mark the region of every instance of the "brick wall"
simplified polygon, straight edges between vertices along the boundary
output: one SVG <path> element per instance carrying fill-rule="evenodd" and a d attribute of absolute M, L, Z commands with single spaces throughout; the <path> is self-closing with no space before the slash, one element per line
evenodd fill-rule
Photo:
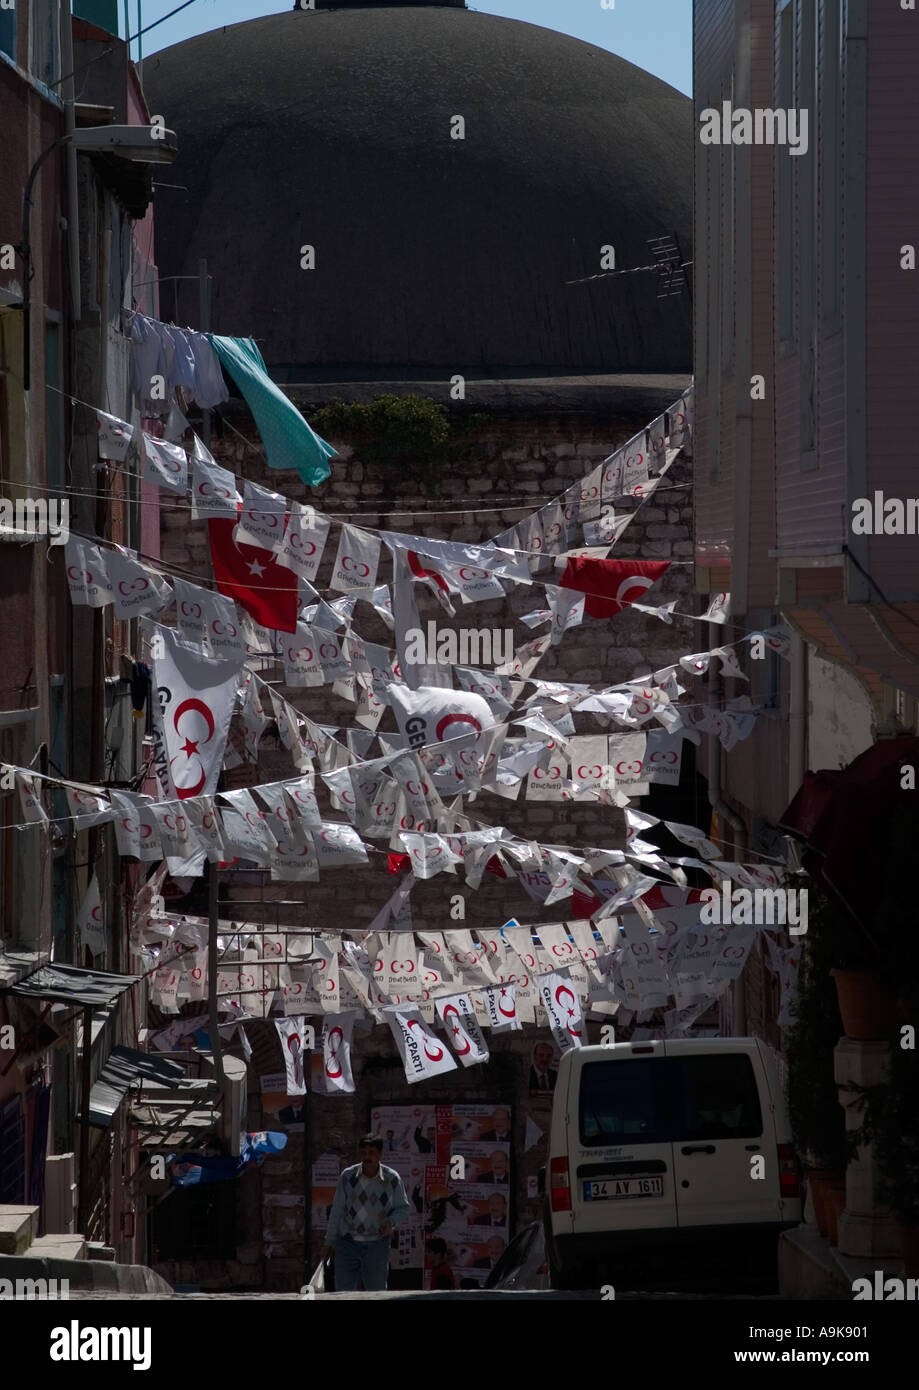
<path fill-rule="evenodd" d="M 366 462 L 345 441 L 331 440 L 340 451 L 329 481 L 317 490 L 266 469 L 245 414 L 229 412 L 233 427 L 211 441 L 215 458 L 240 476 L 366 527 L 383 527 L 450 540 L 483 543 L 569 487 L 650 421 L 647 416 L 596 423 L 571 415 L 523 420 L 490 416 L 470 441 L 462 459 L 443 473 L 434 499 Z M 538 1216 L 538 1203 L 527 1195 L 527 1181 L 545 1161 L 549 1111 L 546 1101 L 527 1096 L 528 1071 L 533 1043 L 550 1035 L 541 1028 L 491 1040 L 492 1060 L 485 1066 L 462 1070 L 420 1087 L 408 1087 L 387 1028 L 377 1027 L 354 1042 L 353 1059 L 357 1092 L 352 1098 L 312 1098 L 312 1158 L 328 1151 L 339 1153 L 343 1164 L 355 1161 L 355 1146 L 374 1105 L 460 1101 L 508 1102 L 514 1110 L 515 1228 Z M 265 1200 L 301 1197 L 303 1190 L 303 1140 L 293 1133 L 283 1155 L 239 1182 L 240 1211 L 246 1210 L 246 1242 L 229 1266 L 198 1267 L 197 1280 L 217 1287 L 261 1283 L 268 1288 L 296 1288 L 302 1281 L 304 1207 Z M 626 613 L 608 621 L 585 620 L 542 659 L 538 677 L 611 685 L 668 665 L 700 645 L 699 628 L 678 618 L 671 626 L 640 614 Z M 338 930 L 365 927 L 397 886 L 382 856 L 373 856 L 370 868 L 323 870 L 319 884 L 261 882 L 268 875 L 234 876 L 227 893 L 239 914 L 252 920 Z M 653 602 L 676 597 L 678 609 L 693 613 L 700 606 L 690 581 L 691 527 L 690 462 L 680 455 L 658 494 L 643 507 L 615 550 L 616 556 L 679 560 L 648 597 Z M 548 842 L 615 847 L 622 844 L 623 813 L 602 806 L 515 801 L 483 792 L 469 810 L 475 817 Z M 466 891 L 462 874 L 416 883 L 411 897 L 415 927 L 437 929 L 450 925 L 448 898 L 463 895 L 467 927 L 493 927 L 513 916 L 526 923 L 562 920 L 571 903 L 541 910 L 514 880 L 501 881 L 486 872 L 480 891 Z M 520 615 L 545 606 L 541 589 L 517 589 L 506 601 L 461 607 L 453 624 L 423 586 L 415 586 L 421 621 L 436 618 L 438 626 L 514 627 L 515 646 L 539 633 L 519 623 Z M 165 563 L 203 579 L 210 576 L 205 525 L 191 522 L 182 503 L 163 509 L 162 552 Z M 246 1025 L 254 1053 L 250 1069 L 250 1129 L 263 1128 L 258 1077 L 283 1070 L 282 1054 L 273 1022 Z M 326 688 L 280 689 L 297 708 L 322 724 L 353 725 L 353 707 Z M 295 774 L 290 758 L 273 738 L 264 736 L 258 766 L 234 770 L 229 785 L 250 785 Z M 367 603 L 358 603 L 353 623 L 364 638 L 392 647 L 392 636 Z M 326 589 L 338 541 L 334 526 L 315 587 Z M 579 715 L 578 733 L 595 733 L 615 726 L 600 717 Z M 545 1136 L 528 1151 L 524 1146 L 528 1113 Z M 252 1210 L 260 1189 L 261 1228 Z M 590 1026 L 589 1041 L 600 1042 L 599 1024 Z M 390 570 L 384 558 L 380 578 L 388 582 Z M 380 728 L 396 729 L 388 712 Z M 322 787 L 319 805 L 330 810 Z"/>

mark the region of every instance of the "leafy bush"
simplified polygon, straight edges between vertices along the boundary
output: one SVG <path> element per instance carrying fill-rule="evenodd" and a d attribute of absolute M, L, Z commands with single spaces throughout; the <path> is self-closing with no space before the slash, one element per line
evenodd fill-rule
<path fill-rule="evenodd" d="M 336 399 L 315 413 L 311 421 L 321 435 L 351 441 L 363 459 L 386 470 L 398 470 L 429 486 L 436 482 L 447 453 L 450 427 L 444 407 L 423 397 L 384 394 L 367 403 L 348 404 Z"/>

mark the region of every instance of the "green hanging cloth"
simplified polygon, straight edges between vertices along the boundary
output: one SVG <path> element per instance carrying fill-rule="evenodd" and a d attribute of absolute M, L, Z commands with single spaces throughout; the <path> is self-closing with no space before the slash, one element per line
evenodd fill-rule
<path fill-rule="evenodd" d="M 232 378 L 249 406 L 265 448 L 268 466 L 274 470 L 294 469 L 307 485 L 316 487 L 330 477 L 329 461 L 337 452 L 315 432 L 290 400 L 270 377 L 256 342 L 250 338 L 244 339 L 207 334 L 223 368 Z"/>

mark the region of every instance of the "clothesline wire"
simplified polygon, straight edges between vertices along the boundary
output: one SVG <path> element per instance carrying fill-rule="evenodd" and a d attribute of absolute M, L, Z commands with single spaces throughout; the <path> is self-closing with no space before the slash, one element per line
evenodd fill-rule
<path fill-rule="evenodd" d="M 519 505 L 502 505 L 494 507 L 464 507 L 449 511 L 397 511 L 385 512 L 371 508 L 365 513 L 357 512 L 321 512 L 333 519 L 366 515 L 421 517 L 433 517 L 482 513 L 489 514 L 509 510 L 530 510 L 535 502 L 542 501 L 548 504 L 560 498 L 563 494 L 538 493 L 534 494 L 510 494 L 507 503 L 519 497 Z M 160 510 L 184 511 L 188 509 L 188 502 L 165 503 L 161 498 L 148 501 L 137 499 L 137 505 L 159 505 Z M 100 464 L 114 465 L 123 476 L 144 481 L 143 471 L 128 468 L 116 460 L 99 460 Z M 48 389 L 96 413 L 101 409 L 48 383 Z M 236 433 L 251 450 L 264 458 L 264 448 L 255 445 L 226 418 L 223 423 Z M 68 489 L 73 494 L 95 497 L 111 495 L 104 489 Z M 627 514 L 631 517 L 663 487 L 659 483 L 646 497 L 641 497 L 635 511 Z M 665 485 L 662 490 L 688 490 L 692 487 L 691 483 Z M 625 450 L 637 437 L 637 433 L 632 439 L 614 449 L 610 457 Z M 634 494 L 623 493 L 616 496 L 613 501 L 626 501 L 633 498 Z M 35 485 L 37 490 L 58 493 L 61 489 L 45 488 Z M 663 478 L 671 465 L 666 468 L 658 477 Z M 543 552 L 519 552 L 530 554 L 540 554 Z M 370 527 L 366 529 L 386 529 Z M 239 475 L 244 483 L 245 478 Z"/>
<path fill-rule="evenodd" d="M 448 510 L 413 511 L 409 510 L 383 511 L 377 508 L 362 512 L 346 511 L 338 512 L 328 511 L 309 503 L 318 512 L 339 524 L 346 519 L 373 515 L 386 517 L 435 518 L 446 516 L 492 514 L 510 510 L 531 511 L 534 503 L 554 501 L 558 494 L 512 494 L 501 506 L 485 507 L 470 505 Z M 58 496 L 64 491 L 68 497 L 102 498 L 114 502 L 129 500 L 133 506 L 157 506 L 160 512 L 177 512 L 188 514 L 190 510 L 188 500 L 172 503 L 159 498 L 146 499 L 138 498 L 123 499 L 113 495 L 109 489 L 99 489 L 70 487 L 62 488 L 30 483 L 29 490 Z M 123 467 L 114 460 L 100 460 L 98 466 L 113 465 L 116 476 L 144 482 L 143 474 Z M 691 489 L 692 483 L 666 485 L 654 490 L 652 497 L 658 493 Z M 388 528 L 369 525 L 363 529 L 380 530 Z M 518 552 L 536 555 L 543 552 Z"/>
<path fill-rule="evenodd" d="M 33 828 L 39 826 L 68 823 L 74 820 L 84 819 L 89 813 L 84 813 L 79 816 L 48 817 L 46 821 L 30 821 L 16 824 L 12 823 L 3 825 L 3 830 L 16 830 Z M 636 863 L 644 862 L 641 857 L 632 855 L 625 849 L 608 850 L 601 847 L 586 847 L 580 854 L 588 856 L 593 852 L 602 853 L 622 853 L 629 859 Z M 388 857 L 392 854 L 408 855 L 406 850 L 383 849 L 377 846 L 362 841 L 363 847 L 367 854 L 384 855 Z M 509 845 L 525 845 L 533 842 L 522 837 L 512 836 L 505 840 L 496 840 L 493 847 L 496 852 Z M 776 856 L 768 855 L 763 852 L 752 849 L 746 852 L 756 855 L 759 860 L 784 865 L 785 861 Z M 535 841 L 540 847 L 554 852 L 573 853 L 570 846 L 564 845 L 550 845 L 540 841 Z M 241 869 L 234 866 L 230 871 L 236 873 L 242 872 L 261 873 L 266 873 L 271 866 L 267 865 L 261 866 L 257 865 L 249 869 Z M 706 838 L 713 842 L 731 848 L 732 842 L 706 833 Z M 443 835 L 448 838 L 470 832 L 450 832 L 430 831 L 422 833 Z M 475 820 L 476 825 L 483 829 L 490 829 L 499 828 L 490 823 Z M 350 821 L 342 822 L 328 822 L 326 824 L 356 829 Z M 182 801 L 162 801 L 154 803 L 159 807 L 170 805 L 182 805 Z M 665 851 L 660 850 L 660 858 L 669 864 L 671 860 Z M 248 788 L 242 788 L 239 790 L 258 791 L 260 783 Z M 630 865 L 617 865 L 601 866 L 605 868 L 623 868 L 630 867 Z M 591 871 L 590 876 L 595 878 L 600 876 L 600 870 L 595 872 Z M 100 787 L 100 795 L 105 797 L 106 788 Z M 460 813 L 464 819 L 474 820 L 475 818 Z M 265 906 L 275 906 L 270 901 L 266 899 Z M 176 913 L 175 916 L 184 916 L 189 914 Z M 656 827 L 646 827 L 646 830 L 652 830 Z M 587 805 L 592 803 L 583 802 L 582 805 Z M 302 930 L 309 932 L 309 927 Z M 675 855 L 671 858 L 683 857 Z M 166 916 L 173 915 L 166 912 Z M 256 902 L 249 905 L 258 905 Z M 660 849 L 656 845 L 654 849 Z M 311 934 L 317 934 L 314 930 Z M 486 788 L 482 790 L 490 790 Z M 293 882 L 297 880 L 289 880 Z"/>

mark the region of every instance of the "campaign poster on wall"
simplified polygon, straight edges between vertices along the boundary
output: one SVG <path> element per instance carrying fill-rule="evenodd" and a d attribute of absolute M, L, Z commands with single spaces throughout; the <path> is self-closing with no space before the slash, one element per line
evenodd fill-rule
<path fill-rule="evenodd" d="M 329 1152 L 322 1155 L 313 1163 L 312 1174 L 311 1221 L 312 1229 L 323 1231 L 327 1229 L 342 1164 L 338 1154 Z"/>
<path fill-rule="evenodd" d="M 384 1140 L 383 1162 L 401 1173 L 413 1211 L 394 1237 L 391 1267 L 423 1269 L 424 1288 L 440 1289 L 480 1287 L 506 1246 L 510 1233 L 512 1180 L 511 1167 L 512 1114 L 509 1105 L 454 1105 L 378 1106 L 371 1111 L 371 1124 Z"/>
<path fill-rule="evenodd" d="M 302 1133 L 304 1128 L 304 1113 L 306 1102 L 306 1096 L 288 1097 L 286 1089 L 287 1081 L 285 1072 L 266 1074 L 259 1077 L 263 1122 L 266 1129 L 282 1130 L 288 1133 Z"/>

